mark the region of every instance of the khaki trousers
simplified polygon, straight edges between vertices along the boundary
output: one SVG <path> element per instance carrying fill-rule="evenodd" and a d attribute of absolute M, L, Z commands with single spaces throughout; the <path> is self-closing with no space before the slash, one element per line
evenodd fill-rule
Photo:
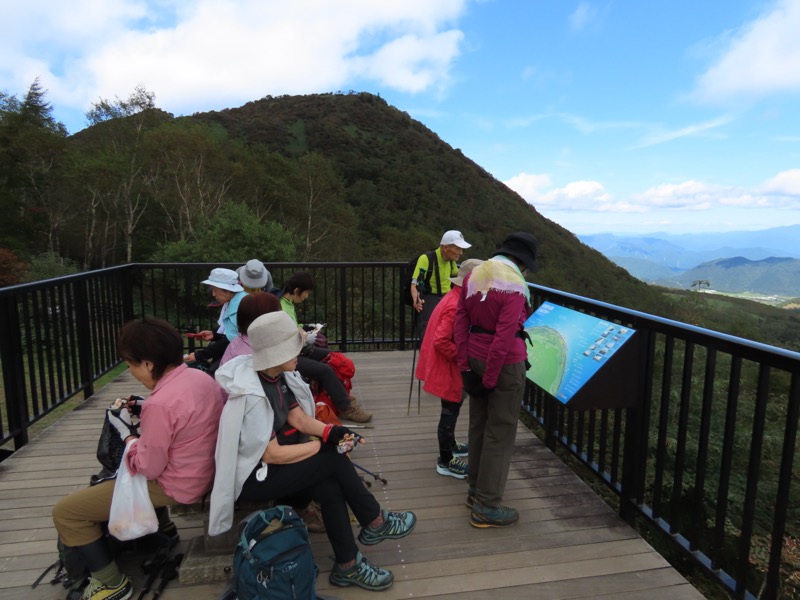
<path fill-rule="evenodd" d="M 60 540 L 67 546 L 74 547 L 86 545 L 100 539 L 103 535 L 102 525 L 109 520 L 111 502 L 115 485 L 115 480 L 109 480 L 94 486 L 78 490 L 59 500 L 54 507 L 52 512 L 54 524 L 58 532 Z M 148 481 L 148 489 L 150 498 L 155 508 L 174 505 L 179 503 L 167 495 L 155 481 Z"/>
<path fill-rule="evenodd" d="M 501 504 L 505 488 L 514 447 L 521 403 L 524 394 L 526 373 L 524 362 L 503 366 L 494 389 L 486 396 L 470 396 L 469 405 L 469 450 L 468 483 L 475 491 L 475 499 L 483 505 L 494 506 Z M 482 377 L 485 371 L 485 362 L 470 358 L 470 366 L 475 373 Z"/>

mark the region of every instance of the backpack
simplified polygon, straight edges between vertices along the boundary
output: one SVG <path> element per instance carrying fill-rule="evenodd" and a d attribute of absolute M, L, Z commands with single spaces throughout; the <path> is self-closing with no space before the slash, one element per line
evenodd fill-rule
<path fill-rule="evenodd" d="M 50 571 L 55 568 L 56 572 L 49 582 L 52 585 L 62 584 L 67 591 L 66 600 L 79 600 L 89 580 L 90 572 L 79 552 L 74 548 L 66 546 L 59 540 L 57 542 L 58 560 L 47 568 L 36 580 L 30 588 L 35 589 Z"/>
<path fill-rule="evenodd" d="M 303 521 L 290 506 L 279 505 L 272 508 L 251 513 L 240 525 L 240 539 L 235 548 L 233 570 L 233 577 L 237 599 L 242 600 L 282 600 L 287 599 L 316 600 L 316 577 L 318 572 L 308 539 L 308 533 Z"/>
<path fill-rule="evenodd" d="M 409 306 L 413 306 L 413 299 L 411 293 L 411 287 L 413 275 L 417 263 L 422 254 L 419 254 L 409 260 L 404 269 L 401 284 L 401 299 L 403 303 Z M 430 280 L 435 272 L 439 289 L 441 289 L 441 281 L 439 273 L 438 260 L 437 262 L 435 251 L 430 251 L 423 254 L 428 258 L 429 269 L 423 274 L 423 281 L 417 283 L 418 291 L 422 294 L 431 292 Z M 432 263 L 433 269 L 429 268 Z"/>

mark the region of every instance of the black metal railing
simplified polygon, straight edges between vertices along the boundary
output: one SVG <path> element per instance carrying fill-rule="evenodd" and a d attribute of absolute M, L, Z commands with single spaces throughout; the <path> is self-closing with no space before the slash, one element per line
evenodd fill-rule
<path fill-rule="evenodd" d="M 628 367 L 628 376 L 636 380 L 636 405 L 632 408 L 575 411 L 533 385 L 528 386 L 524 408 L 544 429 L 547 446 L 565 448 L 601 479 L 619 499 L 621 515 L 633 525 L 640 519 L 659 529 L 738 598 L 797 598 L 795 541 L 800 538 L 800 492 L 797 488 L 797 433 L 800 408 L 800 354 L 544 288 L 533 286 L 533 306 L 549 301 L 637 330 L 640 352 Z M 598 398 L 598 404 L 608 406 L 608 399 Z"/>
<path fill-rule="evenodd" d="M 88 398 L 94 391 L 93 382 L 119 364 L 116 349 L 117 332 L 125 321 L 144 315 L 163 318 L 184 332 L 215 328 L 219 309 L 208 308 L 209 298 L 208 287 L 200 284 L 215 266 L 237 268 L 238 264 L 132 264 L 0 289 L 0 358 L 3 400 L 0 404 L 0 446 L 12 442 L 16 450 L 28 442 L 28 427 L 78 393 Z M 297 306 L 298 318 L 303 322 L 326 323 L 325 332 L 330 346 L 341 351 L 358 350 L 406 349 L 411 337 L 411 310 L 400 302 L 400 278 L 404 263 L 284 263 L 268 265 L 276 283 L 284 282 L 294 271 L 305 270 L 312 272 L 316 282 L 316 290 L 309 301 Z M 187 350 L 194 350 L 194 340 L 187 340 Z"/>
<path fill-rule="evenodd" d="M 771 347 L 538 286 L 531 286 L 534 307 L 547 300 L 636 330 L 639 351 L 626 368 L 635 385 L 633 407 L 576 411 L 530 384 L 523 407 L 542 426 L 547 445 L 566 448 L 619 498 L 620 513 L 629 523 L 644 521 L 661 531 L 738 598 L 770 598 L 793 597 L 792 547 L 800 535 L 800 500 L 796 482 L 797 427 L 800 410 L 800 354 Z M 4 399 L 0 408 L 1 442 L 19 448 L 27 442 L 29 426 L 72 396 L 93 394 L 93 381 L 119 363 L 115 351 L 117 330 L 126 320 L 143 315 L 162 317 L 184 331 L 214 328 L 218 309 L 208 308 L 208 289 L 200 284 L 212 267 L 239 265 L 198 264 L 132 264 L 0 290 L 0 358 Z M 411 313 L 400 301 L 400 279 L 404 263 L 291 263 L 268 265 L 277 283 L 296 270 L 311 270 L 318 285 L 311 299 L 297 307 L 301 322 L 324 322 L 330 346 L 343 351 L 411 348 Z"/>

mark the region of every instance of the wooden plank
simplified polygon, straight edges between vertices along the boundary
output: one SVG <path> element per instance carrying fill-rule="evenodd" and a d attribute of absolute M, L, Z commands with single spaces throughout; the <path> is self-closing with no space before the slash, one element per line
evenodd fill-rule
<path fill-rule="evenodd" d="M 416 530 L 406 538 L 363 549 L 366 557 L 395 571 L 396 584 L 380 594 L 381 599 L 414 597 L 504 600 L 514 598 L 696 599 L 702 597 L 524 426 L 519 426 L 504 500 L 520 511 L 520 522 L 514 528 L 481 530 L 469 526 L 465 481 L 438 475 L 434 469 L 438 450 L 436 435 L 440 401 L 423 392 L 417 413 L 416 388 L 408 411 L 411 352 L 353 353 L 357 368 L 353 392 L 374 416 L 371 429 L 361 431 L 371 443 L 352 454 L 353 461 L 389 480 L 386 485 L 361 472 L 381 505 L 396 510 L 414 510 L 419 520 Z M 29 584 L 55 559 L 55 533 L 50 523 L 50 511 L 55 500 L 88 484 L 89 476 L 100 469 L 94 455 L 105 407 L 117 396 L 147 393 L 127 372 L 0 465 L 0 593 L 3 599 L 52 600 L 63 597 L 63 588 L 45 584 L 32 591 Z M 376 598 L 374 593 L 355 588 L 336 588 L 328 582 L 333 553 L 325 535 L 311 534 L 312 549 L 320 570 L 317 590 L 331 598 Z M 185 586 L 172 582 L 163 596 L 164 600 L 217 600 L 222 584 Z M 180 548 L 186 548 L 191 537 L 202 534 L 202 514 L 176 518 L 182 537 Z M 468 412 L 464 410 L 457 426 L 457 438 L 467 441 Z M 141 584 L 139 565 L 124 559 L 122 567 Z"/>

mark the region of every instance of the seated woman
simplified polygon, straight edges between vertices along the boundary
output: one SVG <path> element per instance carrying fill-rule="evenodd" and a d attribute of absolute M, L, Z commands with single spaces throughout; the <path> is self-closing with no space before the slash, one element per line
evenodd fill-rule
<path fill-rule="evenodd" d="M 362 527 L 357 539 L 364 545 L 374 545 L 386 539 L 399 539 L 409 534 L 417 523 L 414 513 L 382 510 L 376 499 L 366 488 L 346 454 L 362 440 L 345 427 L 326 425 L 313 418 L 314 410 L 310 389 L 294 370 L 298 355 L 304 344 L 304 335 L 285 312 L 274 312 L 258 317 L 247 330 L 253 355 L 234 358 L 217 371 L 216 377 L 229 395 L 221 420 L 216 453 L 217 470 L 211 497 L 209 534 L 217 535 L 231 529 L 235 501 L 269 501 L 289 495 L 305 494 L 320 503 L 328 537 L 333 549 L 335 561 L 329 581 L 336 586 L 356 585 L 369 590 L 386 590 L 393 582 L 392 572 L 372 565 L 358 550 L 350 522 L 348 506 Z"/>
<path fill-rule="evenodd" d="M 237 271 L 239 282 L 247 293 L 251 293 L 263 290 L 271 290 L 273 286 L 273 282 L 271 274 L 262 262 L 257 259 L 251 259 L 244 265 L 238 268 Z"/>
<path fill-rule="evenodd" d="M 183 360 L 187 363 L 204 363 L 203 368 L 213 375 L 228 344 L 238 335 L 237 320 L 238 306 L 242 299 L 247 295 L 239 281 L 239 276 L 236 271 L 224 268 L 216 268 L 211 271 L 208 279 L 200 283 L 210 286 L 211 293 L 215 300 L 221 304 L 220 315 L 218 321 L 219 327 L 215 333 L 207 330 L 199 332 L 199 338 L 211 343 L 207 346 L 185 356 Z"/>
<path fill-rule="evenodd" d="M 197 501 L 211 488 L 215 469 L 214 455 L 219 421 L 225 394 L 216 381 L 199 371 L 182 364 L 183 342 L 179 332 L 163 320 L 147 318 L 129 322 L 122 328 L 118 341 L 118 353 L 127 363 L 133 376 L 152 392 L 142 408 L 138 436 L 132 435 L 130 414 L 123 410 L 119 418 L 109 412 L 109 418 L 126 444 L 134 444 L 128 449 L 127 465 L 133 474 L 140 473 L 147 476 L 149 495 L 155 508 Z M 53 519 L 61 543 L 77 550 L 91 571 L 91 579 L 83 597 L 87 599 L 123 600 L 131 596 L 133 586 L 109 554 L 102 526 L 108 520 L 115 481 L 108 480 L 94 486 L 74 492 L 58 501 L 53 509 Z"/>
<path fill-rule="evenodd" d="M 334 405 L 335 411 L 339 418 L 359 423 L 365 423 L 370 421 L 372 417 L 371 413 L 366 412 L 357 400 L 349 395 L 334 369 L 324 361 L 331 352 L 326 349 L 314 346 L 314 334 L 310 333 L 307 337 L 307 341 L 299 357 L 297 369 L 304 377 L 315 380 L 324 388 Z M 307 272 L 297 272 L 290 276 L 285 285 L 284 289 L 279 291 L 281 307 L 292 319 L 297 324 L 295 305 L 301 303 L 307 299 L 315 286 L 313 276 Z"/>
<path fill-rule="evenodd" d="M 264 314 L 281 310 L 280 302 L 274 294 L 258 291 L 247 295 L 240 303 L 237 318 L 237 326 L 240 334 L 228 345 L 220 361 L 220 367 L 237 356 L 252 354 L 250 342 L 247 333 L 248 328 L 256 318 Z"/>

